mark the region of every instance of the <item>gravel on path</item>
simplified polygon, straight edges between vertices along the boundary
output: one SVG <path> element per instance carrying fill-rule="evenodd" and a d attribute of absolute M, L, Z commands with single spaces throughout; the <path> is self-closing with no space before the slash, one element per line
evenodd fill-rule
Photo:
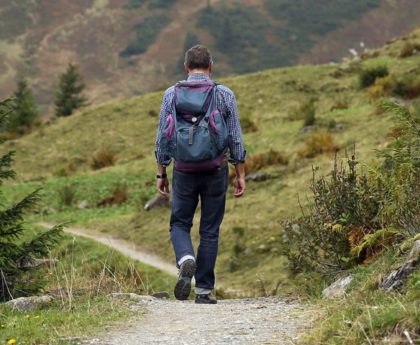
<path fill-rule="evenodd" d="M 152 300 L 143 302 L 132 306 L 140 311 L 146 309 L 146 314 L 137 322 L 115 326 L 101 334 L 95 339 L 91 339 L 89 345 L 143 345 L 220 345 L 227 344 L 231 345 L 254 344 L 294 344 L 302 330 L 308 326 L 308 317 L 304 305 L 279 298 L 269 298 L 262 298 L 227 300 L 218 301 L 218 305 L 198 305 L 191 301 Z"/>

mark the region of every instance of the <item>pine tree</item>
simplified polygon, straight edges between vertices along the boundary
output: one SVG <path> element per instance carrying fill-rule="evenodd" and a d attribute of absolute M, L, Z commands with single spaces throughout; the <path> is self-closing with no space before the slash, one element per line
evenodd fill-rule
<path fill-rule="evenodd" d="M 27 236 L 25 233 L 24 220 L 25 212 L 29 210 L 39 199 L 39 190 L 36 190 L 15 204 L 9 207 L 4 207 L 4 200 L 0 204 L 3 208 L 0 208 L 0 301 L 27 295 L 37 291 L 42 287 L 42 282 L 36 274 L 36 269 L 32 264 L 34 259 L 48 255 L 50 247 L 58 242 L 62 233 L 62 226 L 56 226 L 49 230 L 37 235 L 30 240 L 26 240 Z M 0 156 L 0 187 L 5 180 L 15 178 L 15 173 L 11 166 L 13 159 L 14 152 L 10 151 Z M 7 118 L 14 112 L 14 103 L 9 99 L 0 101 L 0 127 L 6 126 Z M 0 197 L 2 196 L 0 188 Z"/>
<path fill-rule="evenodd" d="M 38 117 L 38 110 L 31 91 L 28 86 L 27 80 L 24 78 L 20 78 L 17 82 L 17 89 L 14 94 L 14 110 L 7 123 L 6 129 L 13 132 L 26 129 L 30 127 L 35 119 Z"/>
<path fill-rule="evenodd" d="M 72 114 L 75 110 L 85 105 L 86 105 L 87 99 L 82 93 L 85 88 L 85 85 L 80 74 L 76 65 L 70 63 L 64 73 L 60 75 L 59 80 L 59 86 L 55 96 L 56 116 L 68 116 Z"/>

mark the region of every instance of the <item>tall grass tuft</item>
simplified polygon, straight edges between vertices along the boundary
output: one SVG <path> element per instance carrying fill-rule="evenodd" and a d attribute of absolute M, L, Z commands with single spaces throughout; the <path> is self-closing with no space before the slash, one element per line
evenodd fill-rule
<path fill-rule="evenodd" d="M 332 152 L 336 152 L 339 150 L 339 146 L 335 143 L 333 137 L 329 132 L 325 131 L 317 131 L 319 132 L 312 133 L 310 137 L 306 140 L 304 145 L 298 152 L 298 156 L 301 158 L 312 158 L 320 154 L 325 153 Z"/>
<path fill-rule="evenodd" d="M 105 148 L 99 150 L 95 152 L 91 159 L 90 165 L 92 169 L 97 170 L 102 169 L 102 168 L 114 165 L 116 161 L 116 155 L 112 150 Z"/>

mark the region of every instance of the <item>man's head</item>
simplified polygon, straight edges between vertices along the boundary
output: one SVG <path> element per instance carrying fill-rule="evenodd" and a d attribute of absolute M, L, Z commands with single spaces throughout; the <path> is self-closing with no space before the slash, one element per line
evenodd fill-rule
<path fill-rule="evenodd" d="M 204 73 L 211 74 L 212 70 L 213 61 L 212 60 L 211 54 L 208 48 L 202 45 L 196 45 L 191 48 L 186 52 L 185 57 L 184 66 L 185 70 L 188 74 L 196 72 L 200 72 Z"/>

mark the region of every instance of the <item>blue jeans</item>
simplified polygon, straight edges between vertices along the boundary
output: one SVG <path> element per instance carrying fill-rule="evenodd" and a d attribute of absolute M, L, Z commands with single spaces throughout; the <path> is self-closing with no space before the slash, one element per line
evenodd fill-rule
<path fill-rule="evenodd" d="M 196 287 L 207 289 L 214 289 L 215 277 L 214 271 L 218 249 L 219 229 L 224 216 L 225 208 L 226 193 L 228 185 L 228 167 L 224 166 L 218 170 L 211 172 L 189 173 L 179 171 L 174 168 L 172 188 L 173 198 L 170 225 L 171 226 L 170 233 L 175 253 L 177 263 L 183 257 L 187 255 L 195 256 L 190 234 L 193 219 L 199 198 L 201 202 L 200 241 L 196 258 L 197 269 L 195 275 Z"/>

